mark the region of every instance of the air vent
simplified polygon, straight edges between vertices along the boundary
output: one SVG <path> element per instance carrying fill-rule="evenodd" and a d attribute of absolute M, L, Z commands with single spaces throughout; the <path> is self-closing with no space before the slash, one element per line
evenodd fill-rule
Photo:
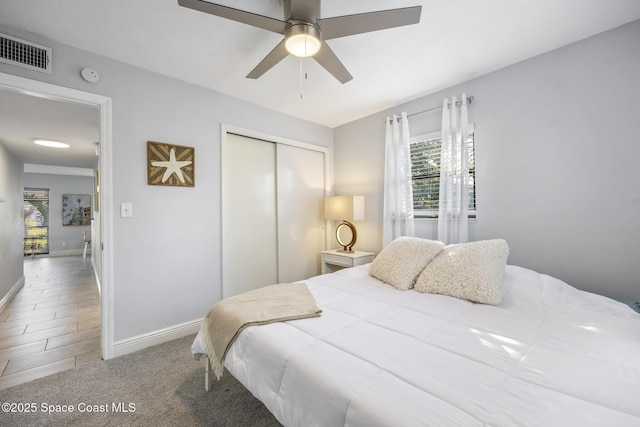
<path fill-rule="evenodd" d="M 52 49 L 10 36 L 0 33 L 0 62 L 10 64 L 24 68 L 51 74 L 51 63 Z"/>

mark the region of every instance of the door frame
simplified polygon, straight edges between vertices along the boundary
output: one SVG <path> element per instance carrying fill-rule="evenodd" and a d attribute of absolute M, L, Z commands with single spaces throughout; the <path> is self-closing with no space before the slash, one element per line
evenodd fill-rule
<path fill-rule="evenodd" d="M 101 353 L 104 361 L 113 357 L 113 338 L 114 334 L 113 301 L 114 292 L 113 285 L 113 189 L 112 172 L 113 168 L 112 149 L 112 101 L 110 97 L 17 76 L 0 72 L 0 89 L 6 90 L 57 101 L 72 102 L 91 105 L 97 107 L 99 111 L 100 127 L 100 156 L 99 160 L 101 217 L 100 226 L 100 233 L 101 241 L 92 246 L 97 249 L 97 256 L 101 257 L 101 277 L 96 277 L 100 284 L 101 294 Z"/>
<path fill-rule="evenodd" d="M 305 149 L 321 152 L 324 154 L 325 181 L 324 185 L 325 193 L 325 197 L 330 195 L 333 174 L 331 168 L 332 163 L 330 158 L 331 152 L 329 147 L 322 146 L 277 136 L 249 129 L 239 127 L 223 123 L 221 123 L 220 145 L 221 149 L 221 162 L 220 166 L 221 180 L 221 244 L 221 257 L 225 257 L 225 248 L 226 244 L 225 231 L 228 220 L 228 215 L 225 209 L 227 202 L 227 183 L 225 171 L 225 161 L 227 156 L 226 147 L 228 143 L 227 136 L 230 133 L 249 138 L 257 139 L 276 144 L 283 144 Z M 223 296 L 224 280 L 224 261 L 221 259 L 220 284 L 220 293 L 219 297 L 221 300 Z M 324 246 L 326 249 L 329 240 L 325 220 L 324 227 Z"/>

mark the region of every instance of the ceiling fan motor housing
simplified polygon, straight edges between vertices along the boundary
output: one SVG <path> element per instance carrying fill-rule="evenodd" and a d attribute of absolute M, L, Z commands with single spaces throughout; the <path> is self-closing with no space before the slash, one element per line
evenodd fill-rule
<path fill-rule="evenodd" d="M 312 56 L 320 50 L 322 43 L 321 33 L 319 29 L 316 25 L 302 21 L 292 21 L 290 26 L 286 28 L 284 35 L 286 40 L 285 44 L 288 51 L 293 55 L 299 57 L 307 57 Z"/>

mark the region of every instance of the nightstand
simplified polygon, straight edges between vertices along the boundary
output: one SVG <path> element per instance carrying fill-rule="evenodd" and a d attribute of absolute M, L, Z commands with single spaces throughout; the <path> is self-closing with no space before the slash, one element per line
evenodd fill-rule
<path fill-rule="evenodd" d="M 374 253 L 355 251 L 351 253 L 340 252 L 336 249 L 330 250 L 322 251 L 322 274 L 329 273 L 345 267 L 352 267 L 372 262 L 374 257 Z"/>

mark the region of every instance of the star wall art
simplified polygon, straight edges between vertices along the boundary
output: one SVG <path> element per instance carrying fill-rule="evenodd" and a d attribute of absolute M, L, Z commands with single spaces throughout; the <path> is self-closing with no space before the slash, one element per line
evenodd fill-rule
<path fill-rule="evenodd" d="M 189 147 L 148 141 L 147 145 L 148 169 L 148 185 L 194 187 L 195 183 L 195 155 L 193 147 Z"/>

